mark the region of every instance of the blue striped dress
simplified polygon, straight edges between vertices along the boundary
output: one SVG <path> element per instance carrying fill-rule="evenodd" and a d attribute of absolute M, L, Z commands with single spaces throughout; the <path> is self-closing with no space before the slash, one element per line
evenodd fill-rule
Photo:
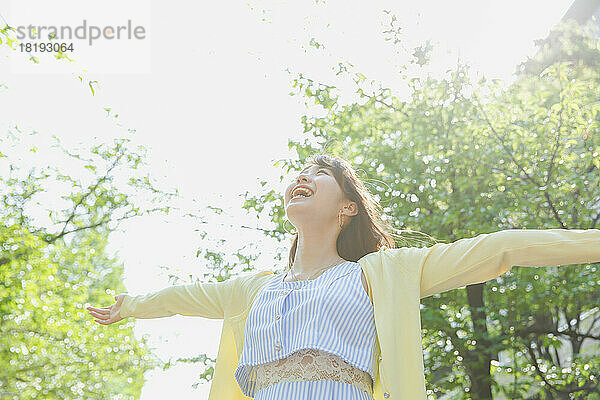
<path fill-rule="evenodd" d="M 243 393 L 257 400 L 285 399 L 289 400 L 324 399 L 373 400 L 372 393 L 368 393 L 351 384 L 332 380 L 319 380 L 288 382 L 284 381 L 256 390 L 256 372 L 253 366 L 284 358 L 301 349 L 311 348 L 326 351 L 335 354 L 351 365 L 369 374 L 374 383 L 373 371 L 376 367 L 375 352 L 376 331 L 372 303 L 362 285 L 360 263 L 346 261 L 326 270 L 314 279 L 289 282 L 283 280 L 285 274 L 277 274 L 257 295 L 246 319 L 244 345 L 235 373 L 235 377 Z"/>

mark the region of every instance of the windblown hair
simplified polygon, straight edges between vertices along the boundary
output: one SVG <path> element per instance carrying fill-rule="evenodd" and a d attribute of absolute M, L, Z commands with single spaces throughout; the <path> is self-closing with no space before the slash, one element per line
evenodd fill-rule
<path fill-rule="evenodd" d="M 395 248 L 394 231 L 398 231 L 381 218 L 381 206 L 366 187 L 348 161 L 336 155 L 326 154 L 317 154 L 309 157 L 306 161 L 307 165 L 316 165 L 329 168 L 332 172 L 346 199 L 357 203 L 358 213 L 350 218 L 350 222 L 346 222 L 337 238 L 336 246 L 339 255 L 344 259 L 355 262 L 368 253 L 377 251 L 383 246 L 390 248 Z M 298 241 L 297 232 L 293 232 L 292 242 L 290 251 L 288 268 L 293 267 Z M 418 232 L 407 229 L 401 231 Z"/>

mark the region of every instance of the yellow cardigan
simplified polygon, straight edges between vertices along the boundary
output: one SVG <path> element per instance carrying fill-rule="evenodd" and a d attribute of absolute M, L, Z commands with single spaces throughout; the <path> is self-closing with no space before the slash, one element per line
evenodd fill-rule
<path fill-rule="evenodd" d="M 370 297 L 373 303 L 376 328 L 376 350 L 379 355 L 375 373 L 374 400 L 392 399 L 405 400 L 426 400 L 426 393 L 421 336 L 420 299 L 438 293 L 495 278 L 510 270 L 512 266 L 556 266 L 570 264 L 600 262 L 600 229 L 576 230 L 552 229 L 539 230 L 510 229 L 458 240 L 450 244 L 438 243 L 429 247 L 382 248 L 358 260 L 367 279 Z M 157 292 L 138 296 L 125 296 L 120 312 L 122 317 L 157 318 L 178 314 L 224 320 L 219 345 L 209 400 L 240 400 L 249 398 L 242 393 L 234 377 L 234 373 L 243 348 L 246 318 L 256 295 L 273 276 L 273 271 L 253 271 L 222 282 L 172 286 Z"/>

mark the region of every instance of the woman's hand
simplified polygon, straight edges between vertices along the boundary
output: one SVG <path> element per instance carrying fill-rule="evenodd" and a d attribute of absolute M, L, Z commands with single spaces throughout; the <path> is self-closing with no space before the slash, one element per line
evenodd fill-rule
<path fill-rule="evenodd" d="M 115 304 L 105 307 L 100 308 L 89 306 L 87 308 L 90 314 L 94 317 L 96 322 L 103 325 L 108 325 L 119 321 L 123 319 L 120 315 L 120 310 L 125 294 L 120 294 L 115 296 Z"/>

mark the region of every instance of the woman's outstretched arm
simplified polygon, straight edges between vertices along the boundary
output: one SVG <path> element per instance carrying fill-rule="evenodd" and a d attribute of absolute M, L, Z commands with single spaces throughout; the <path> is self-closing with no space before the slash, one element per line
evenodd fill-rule
<path fill-rule="evenodd" d="M 458 240 L 450 244 L 439 243 L 434 246 L 418 249 L 423 252 L 421 270 L 421 298 L 471 284 L 488 281 L 503 274 L 515 266 L 554 266 L 583 263 L 600 262 L 600 229 L 577 230 L 557 229 L 509 229 Z"/>
<path fill-rule="evenodd" d="M 232 278 L 225 281 L 215 283 L 211 282 L 207 283 L 198 282 L 191 284 L 173 286 L 154 292 L 142 295 L 134 296 L 127 294 L 120 294 L 115 297 L 115 304 L 105 307 L 88 307 L 90 314 L 96 318 L 96 322 L 107 325 L 128 317 L 144 319 L 166 317 L 178 314 L 186 316 L 197 316 L 214 319 L 224 318 L 224 311 L 233 294 L 233 287 L 237 278 Z"/>

